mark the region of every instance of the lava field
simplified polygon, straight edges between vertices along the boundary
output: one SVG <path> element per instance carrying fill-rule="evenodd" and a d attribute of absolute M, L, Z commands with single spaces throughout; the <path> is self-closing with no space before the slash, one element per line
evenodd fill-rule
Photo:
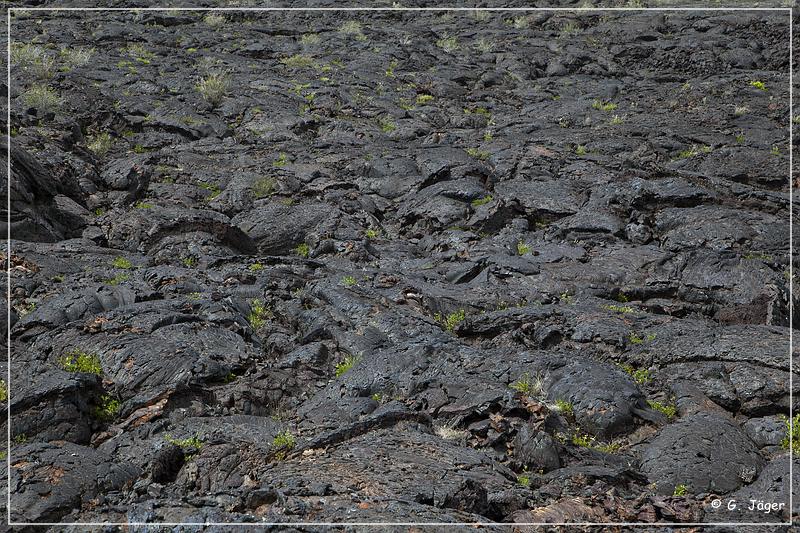
<path fill-rule="evenodd" d="M 232 531 L 222 524 L 270 524 L 273 531 L 324 531 L 336 524 L 393 523 L 380 531 L 423 531 L 407 524 L 515 524 L 513 531 L 579 531 L 577 524 L 662 524 L 700 524 L 691 531 L 735 531 L 718 523 L 788 522 L 791 436 L 800 453 L 800 416 L 792 420 L 790 373 L 791 287 L 799 262 L 790 269 L 790 128 L 800 120 L 790 109 L 789 11 L 572 10 L 352 11 L 43 11 L 17 9 L 11 13 L 10 86 L 1 81 L 3 154 L 10 154 L 9 207 L 3 218 L 12 240 L 2 251 L 9 311 L 1 313 L 12 363 L 0 362 L 3 429 L 10 434 L 8 494 L 2 486 L 3 531 Z M 6 7 L 97 6 L 86 2 L 12 1 Z M 98 523 L 168 523 L 174 526 L 85 526 Z M 788 531 L 788 526 L 749 525 L 747 531 Z M 145 7 L 146 2 L 108 1 L 108 7 Z M 540 5 L 573 7 L 592 4 L 566 1 Z"/>

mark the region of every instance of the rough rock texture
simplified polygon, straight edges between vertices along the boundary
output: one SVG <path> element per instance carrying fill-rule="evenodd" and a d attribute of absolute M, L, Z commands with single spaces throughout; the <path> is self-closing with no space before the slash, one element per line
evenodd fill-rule
<path fill-rule="evenodd" d="M 11 382 L 0 387 L 3 408 L 11 410 L 11 517 L 16 522 L 645 522 L 757 522 L 766 514 L 712 509 L 714 498 L 787 502 L 786 419 L 790 411 L 789 332 L 793 326 L 789 248 L 789 182 L 788 14 L 782 11 L 512 12 L 204 12 L 170 11 L 19 13 L 12 20 L 13 41 L 11 99 L 11 147 L 10 206 L 11 255 L 1 253 L 10 276 L 11 309 L 0 317 L 11 338 Z M 788 519 L 786 508 L 767 518 Z M 16 6 L 56 5 L 30 0 Z"/>

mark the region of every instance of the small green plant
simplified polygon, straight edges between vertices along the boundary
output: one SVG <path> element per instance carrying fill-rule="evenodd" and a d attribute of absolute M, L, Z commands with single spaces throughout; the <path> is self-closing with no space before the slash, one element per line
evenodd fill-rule
<path fill-rule="evenodd" d="M 517 254 L 521 256 L 526 255 L 530 253 L 532 249 L 531 246 L 530 246 L 522 241 L 517 242 Z"/>
<path fill-rule="evenodd" d="M 574 445 L 581 447 L 592 448 L 596 438 L 590 435 L 586 434 L 574 433 L 571 440 Z"/>
<path fill-rule="evenodd" d="M 44 47 L 31 44 L 26 44 L 12 43 L 11 48 L 11 63 L 15 66 L 39 79 L 48 79 L 53 76 L 54 64 L 54 58 L 47 51 Z"/>
<path fill-rule="evenodd" d="M 736 142 L 740 144 L 744 143 L 745 139 L 745 136 L 743 132 L 738 134 L 735 137 Z"/>
<path fill-rule="evenodd" d="M 203 17 L 203 22 L 207 25 L 213 28 L 217 28 L 222 26 L 226 23 L 227 19 L 223 16 L 215 13 L 209 13 Z"/>
<path fill-rule="evenodd" d="M 461 309 L 457 311 L 452 313 L 451 313 L 444 318 L 441 313 L 436 313 L 434 317 L 436 321 L 441 323 L 447 332 L 452 332 L 458 324 L 464 321 L 466 317 L 465 309 Z"/>
<path fill-rule="evenodd" d="M 116 268 L 125 269 L 131 269 L 133 265 L 131 261 L 121 256 L 117 256 L 112 262 L 112 266 Z"/>
<path fill-rule="evenodd" d="M 674 404 L 670 404 L 666 405 L 654 400 L 647 400 L 648 405 L 653 409 L 665 415 L 669 419 L 673 419 L 676 414 L 676 407 Z"/>
<path fill-rule="evenodd" d="M 305 46 L 310 46 L 315 45 L 319 43 L 321 39 L 318 34 L 312 33 L 307 33 L 301 36 L 301 43 Z"/>
<path fill-rule="evenodd" d="M 303 54 L 297 54 L 292 56 L 283 58 L 279 61 L 284 65 L 289 68 L 303 69 L 316 66 L 315 60 L 310 56 Z"/>
<path fill-rule="evenodd" d="M 446 36 L 436 41 L 436 45 L 443 50 L 448 53 L 452 53 L 459 49 L 459 44 L 457 38 L 454 36 Z"/>
<path fill-rule="evenodd" d="M 623 118 L 618 115 L 615 114 L 609 122 L 609 124 L 614 125 L 619 125 L 623 123 L 624 122 Z"/>
<path fill-rule="evenodd" d="M 261 328 L 266 324 L 266 320 L 272 316 L 272 314 L 267 308 L 264 302 L 259 299 L 253 299 L 250 305 L 251 310 L 248 316 L 248 321 L 253 329 L 257 330 Z"/>
<path fill-rule="evenodd" d="M 23 93 L 22 99 L 28 107 L 36 109 L 38 113 L 45 114 L 57 111 L 61 106 L 63 101 L 56 91 L 45 85 L 39 84 L 35 84 Z"/>
<path fill-rule="evenodd" d="M 490 154 L 488 151 L 481 150 L 477 148 L 470 147 L 465 150 L 470 156 L 478 159 L 484 161 L 490 158 Z"/>
<path fill-rule="evenodd" d="M 633 366 L 623 363 L 618 365 L 621 369 L 630 375 L 636 383 L 641 385 L 650 382 L 652 378 L 648 369 L 641 368 L 636 370 Z"/>
<path fill-rule="evenodd" d="M 249 265 L 248 269 L 253 272 L 256 272 L 261 270 L 264 268 L 263 264 L 259 263 L 255 263 L 250 265 Z"/>
<path fill-rule="evenodd" d="M 484 53 L 490 53 L 494 49 L 495 43 L 488 39 L 482 37 L 477 40 L 474 46 L 479 52 Z"/>
<path fill-rule="evenodd" d="M 143 201 L 138 201 L 134 206 L 135 208 L 140 209 L 150 209 L 154 207 L 153 204 L 147 203 Z"/>
<path fill-rule="evenodd" d="M 800 453 L 800 414 L 796 414 L 793 418 L 784 417 L 784 419 L 786 434 L 780 444 L 782 448 L 787 449 L 789 448 L 791 443 L 792 452 L 796 455 Z"/>
<path fill-rule="evenodd" d="M 92 413 L 95 418 L 99 420 L 106 421 L 113 420 L 119 413 L 121 406 L 119 400 L 110 395 L 102 395 L 100 399 L 100 403 L 95 407 Z"/>
<path fill-rule="evenodd" d="M 362 26 L 360 22 L 351 20 L 346 22 L 340 27 L 339 32 L 346 35 L 350 35 L 354 36 L 358 41 L 364 41 L 368 38 L 362 33 Z"/>
<path fill-rule="evenodd" d="M 575 154 L 581 156 L 586 155 L 587 151 L 586 147 L 582 145 L 578 145 L 575 149 Z"/>
<path fill-rule="evenodd" d="M 25 444 L 28 440 L 28 438 L 26 434 L 22 433 L 22 434 L 17 435 L 13 438 L 13 442 L 16 444 L 20 445 Z"/>
<path fill-rule="evenodd" d="M 183 439 L 176 439 L 167 433 L 164 438 L 170 444 L 180 447 L 184 453 L 184 460 L 188 461 L 202 449 L 203 445 L 203 441 L 196 435 Z"/>
<path fill-rule="evenodd" d="M 525 396 L 533 396 L 535 397 L 541 395 L 543 388 L 543 381 L 542 377 L 537 375 L 537 378 L 532 378 L 529 372 L 525 372 L 517 381 L 509 385 L 510 388 Z"/>
<path fill-rule="evenodd" d="M 106 280 L 106 283 L 113 286 L 119 285 L 119 284 L 129 280 L 130 279 L 130 275 L 126 273 L 120 273 L 111 278 Z"/>
<path fill-rule="evenodd" d="M 738 105 L 734 107 L 734 115 L 737 116 L 742 116 L 748 113 L 750 110 L 747 106 L 743 105 Z"/>
<path fill-rule="evenodd" d="M 771 149 L 771 154 L 776 156 L 780 155 L 780 150 L 778 146 L 777 145 L 773 145 Z"/>
<path fill-rule="evenodd" d="M 352 276 L 346 276 L 342 278 L 341 282 L 344 286 L 349 288 L 354 286 L 358 283 L 357 282 L 356 278 Z"/>
<path fill-rule="evenodd" d="M 357 362 L 357 357 L 350 355 L 346 355 L 344 359 L 335 365 L 335 375 L 337 378 L 341 376 L 350 370 Z"/>
<path fill-rule="evenodd" d="M 388 117 L 384 117 L 379 120 L 379 124 L 382 132 L 386 133 L 390 133 L 396 129 L 396 124 Z"/>
<path fill-rule="evenodd" d="M 554 407 L 556 411 L 563 414 L 567 416 L 574 416 L 574 409 L 572 404 L 568 401 L 561 399 L 557 399 L 554 404 Z"/>
<path fill-rule="evenodd" d="M 182 259 L 182 264 L 187 268 L 193 268 L 197 265 L 197 261 L 198 262 L 196 258 L 192 256 L 187 256 Z"/>
<path fill-rule="evenodd" d="M 705 145 L 701 146 L 694 145 L 690 148 L 682 151 L 678 153 L 677 159 L 684 159 L 694 157 L 702 153 L 711 153 L 711 147 Z"/>
<path fill-rule="evenodd" d="M 530 486 L 530 480 L 531 482 L 530 476 L 527 471 L 527 468 L 525 468 L 522 473 L 518 474 L 517 477 L 517 481 L 521 486 L 528 487 Z"/>
<path fill-rule="evenodd" d="M 764 82 L 759 80 L 754 80 L 749 82 L 750 86 L 762 91 L 766 91 L 768 90 Z"/>
<path fill-rule="evenodd" d="M 491 202 L 493 200 L 493 196 L 491 195 L 487 195 L 487 196 L 472 201 L 471 203 L 472 207 L 478 207 L 486 204 Z"/>
<path fill-rule="evenodd" d="M 114 142 L 110 134 L 106 132 L 103 132 L 88 138 L 87 148 L 98 156 L 102 156 L 109 152 L 113 146 Z"/>
<path fill-rule="evenodd" d="M 273 167 L 283 167 L 288 163 L 287 154 L 283 152 L 281 152 L 276 160 L 272 163 Z"/>
<path fill-rule="evenodd" d="M 377 229 L 373 228 L 370 228 L 365 231 L 365 236 L 369 239 L 375 239 L 379 237 L 380 233 L 381 232 Z"/>
<path fill-rule="evenodd" d="M 688 487 L 684 484 L 680 484 L 675 487 L 673 492 L 673 496 L 684 496 L 686 495 L 688 491 Z"/>
<path fill-rule="evenodd" d="M 493 140 L 493 135 L 491 131 L 486 131 L 483 136 L 483 140 L 486 142 L 489 142 Z"/>
<path fill-rule="evenodd" d="M 213 183 L 205 182 L 200 181 L 202 182 L 198 182 L 198 186 L 203 189 L 211 193 L 206 197 L 206 201 L 212 200 L 221 194 L 222 191 L 218 184 Z"/>
<path fill-rule="evenodd" d="M 419 94 L 416 98 L 416 103 L 419 105 L 424 105 L 433 100 L 434 98 L 435 97 L 429 94 Z"/>
<path fill-rule="evenodd" d="M 65 371 L 73 373 L 89 373 L 102 376 L 103 372 L 100 360 L 97 355 L 85 352 L 78 349 L 74 349 L 63 356 L 59 360 L 59 364 Z"/>
<path fill-rule="evenodd" d="M 141 43 L 135 43 L 130 45 L 126 48 L 124 50 L 128 55 L 136 61 L 140 63 L 145 65 L 150 64 L 152 59 L 156 58 L 155 54 L 146 49 Z"/>
<path fill-rule="evenodd" d="M 574 301 L 574 296 L 570 295 L 568 291 L 564 291 L 559 295 L 559 299 L 562 303 L 569 304 L 573 303 Z"/>
<path fill-rule="evenodd" d="M 227 75 L 220 73 L 213 73 L 200 80 L 196 86 L 197 90 L 200 94 L 208 103 L 214 107 L 218 106 L 222 101 L 228 91 L 230 84 L 230 80 Z"/>
<path fill-rule="evenodd" d="M 0 379 L 0 402 L 6 402 L 8 398 L 8 388 L 6 383 L 5 380 Z"/>
<path fill-rule="evenodd" d="M 602 305 L 603 309 L 624 314 L 635 312 L 633 308 L 629 306 L 623 306 L 612 304 Z"/>
<path fill-rule="evenodd" d="M 375 393 L 371 395 L 371 399 L 379 403 L 381 403 L 383 399 L 383 394 L 381 393 Z"/>
<path fill-rule="evenodd" d="M 606 112 L 613 111 L 617 109 L 617 104 L 610 102 L 605 102 L 595 99 L 593 102 L 592 106 L 594 109 Z"/>
<path fill-rule="evenodd" d="M 310 249 L 308 245 L 304 243 L 300 244 L 294 248 L 294 252 L 298 255 L 304 258 L 308 258 L 309 257 Z"/>
<path fill-rule="evenodd" d="M 278 450 L 275 453 L 275 458 L 279 460 L 285 459 L 287 455 L 295 446 L 296 440 L 292 433 L 286 430 L 273 437 L 272 446 Z"/>
<path fill-rule="evenodd" d="M 254 198 L 258 199 L 262 199 L 267 197 L 271 195 L 274 189 L 275 184 L 275 180 L 270 177 L 262 177 L 255 180 L 252 186 L 252 193 Z"/>
<path fill-rule="evenodd" d="M 629 335 L 629 342 L 632 344 L 636 344 L 636 345 L 644 343 L 644 339 L 638 336 L 635 332 L 631 332 Z"/>

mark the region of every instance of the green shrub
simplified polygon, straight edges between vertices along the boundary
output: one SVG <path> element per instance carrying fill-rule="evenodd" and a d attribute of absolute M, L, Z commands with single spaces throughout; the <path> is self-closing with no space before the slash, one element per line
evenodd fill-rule
<path fill-rule="evenodd" d="M 574 409 L 572 404 L 568 401 L 561 399 L 557 399 L 554 404 L 555 410 L 565 415 L 570 416 L 574 416 Z"/>
<path fill-rule="evenodd" d="M 63 356 L 59 359 L 59 364 L 65 371 L 75 373 L 89 373 L 102 376 L 103 372 L 100 360 L 97 355 L 85 352 L 78 349 L 74 349 Z"/>
<path fill-rule="evenodd" d="M 252 188 L 253 197 L 257 199 L 262 199 L 267 197 L 271 195 L 273 191 L 275 184 L 275 180 L 270 177 L 261 177 L 254 181 Z"/>
<path fill-rule="evenodd" d="M 47 79 L 51 78 L 54 72 L 55 60 L 44 47 L 32 44 L 23 44 L 13 43 L 11 46 L 11 62 L 23 71 L 39 79 Z"/>
<path fill-rule="evenodd" d="M 349 288 L 354 286 L 358 283 L 357 282 L 356 278 L 352 276 L 346 276 L 342 278 L 341 282 L 344 286 Z"/>
<path fill-rule="evenodd" d="M 255 263 L 250 265 L 249 265 L 248 269 L 253 272 L 256 272 L 261 270 L 264 268 L 263 264 L 259 263 Z"/>
<path fill-rule="evenodd" d="M 684 484 L 680 484 L 675 487 L 675 488 L 673 492 L 673 496 L 684 496 L 686 495 L 688 491 L 688 487 Z"/>
<path fill-rule="evenodd" d="M 130 280 L 130 275 L 126 273 L 120 273 L 112 278 L 105 280 L 107 284 L 114 286 L 118 285 L 123 282 Z"/>
<path fill-rule="evenodd" d="M 490 157 L 490 153 L 487 151 L 481 150 L 477 148 L 472 148 L 472 147 L 465 150 L 470 156 L 478 159 L 484 161 Z"/>
<path fill-rule="evenodd" d="M 378 121 L 382 132 L 386 133 L 390 133 L 396 129 L 396 124 L 388 117 L 384 117 Z"/>
<path fill-rule="evenodd" d="M 458 39 L 454 36 L 446 36 L 436 41 L 436 45 L 443 50 L 448 53 L 452 53 L 459 49 Z"/>
<path fill-rule="evenodd" d="M 610 102 L 603 102 L 597 99 L 593 101 L 592 106 L 594 109 L 604 111 L 604 112 L 613 111 L 617 109 L 617 104 Z"/>
<path fill-rule="evenodd" d="M 268 318 L 271 318 L 272 314 L 266 307 L 264 303 L 259 299 L 255 299 L 250 303 L 251 310 L 248 316 L 248 321 L 253 329 L 257 330 L 264 326 Z"/>
<path fill-rule="evenodd" d="M 673 404 L 665 405 L 657 401 L 653 400 L 647 400 L 648 405 L 653 409 L 660 412 L 665 415 L 669 419 L 673 419 L 676 414 L 676 406 Z"/>
<path fill-rule="evenodd" d="M 110 395 L 101 395 L 100 402 L 93 410 L 93 416 L 99 420 L 105 421 L 112 420 L 118 415 L 121 407 L 120 402 L 115 398 Z"/>
<path fill-rule="evenodd" d="M 308 258 L 310 253 L 310 249 L 308 245 L 304 243 L 301 243 L 294 249 L 295 253 L 304 258 Z"/>
<path fill-rule="evenodd" d="M 800 414 L 799 414 L 790 419 L 786 416 L 784 420 L 785 423 L 786 435 L 782 440 L 780 444 L 782 448 L 787 449 L 790 447 L 790 435 L 791 437 L 791 445 L 792 451 L 795 455 L 800 454 Z"/>
<path fill-rule="evenodd" d="M 198 182 L 198 186 L 203 189 L 211 193 L 206 197 L 206 201 L 212 200 L 221 194 L 222 191 L 218 184 L 213 183 L 205 182 L 200 181 L 202 182 Z"/>
<path fill-rule="evenodd" d="M 335 375 L 337 378 L 341 376 L 350 370 L 356 364 L 358 360 L 354 355 L 346 355 L 343 360 L 336 364 L 335 369 Z"/>
<path fill-rule="evenodd" d="M 173 439 L 170 434 L 165 435 L 165 440 L 169 443 L 180 447 L 184 453 L 184 460 L 188 461 L 202 449 L 203 443 L 201 439 L 196 435 L 183 439 Z"/>
<path fill-rule="evenodd" d="M 209 13 L 203 17 L 203 22 L 207 25 L 213 28 L 217 28 L 222 26 L 228 21 L 224 16 L 214 13 Z"/>
<path fill-rule="evenodd" d="M 766 91 L 768 90 L 764 82 L 763 82 L 759 80 L 754 80 L 750 82 L 750 86 L 751 86 L 762 91 Z"/>
<path fill-rule="evenodd" d="M 286 153 L 282 152 L 281 152 L 278 157 L 273 163 L 274 168 L 275 167 L 281 167 L 285 166 L 288 162 Z"/>
<path fill-rule="evenodd" d="M 0 402 L 4 402 L 7 401 L 8 397 L 8 388 L 6 383 L 5 380 L 0 379 Z"/>
<path fill-rule="evenodd" d="M 339 32 L 348 35 L 353 35 L 357 40 L 362 41 L 366 40 L 366 36 L 362 33 L 362 26 L 359 22 L 350 20 L 346 22 L 340 27 Z"/>
<path fill-rule="evenodd" d="M 23 100 L 28 107 L 35 109 L 43 114 L 45 114 L 57 111 L 63 103 L 63 101 L 56 91 L 45 85 L 35 84 L 23 93 Z"/>
<path fill-rule="evenodd" d="M 538 376 L 534 379 L 531 376 L 529 372 L 525 372 L 517 381 L 509 385 L 510 388 L 526 396 L 538 396 L 542 393 L 543 383 L 542 377 Z"/>
<path fill-rule="evenodd" d="M 125 269 L 131 269 L 133 265 L 131 261 L 121 256 L 117 256 L 112 262 L 112 266 L 116 268 Z"/>
<path fill-rule="evenodd" d="M 105 155 L 113 147 L 114 141 L 108 132 L 103 132 L 96 135 L 90 136 L 88 139 L 87 148 L 95 154 L 99 156 Z"/>
<path fill-rule="evenodd" d="M 491 202 L 493 200 L 493 196 L 492 195 L 488 195 L 484 197 L 479 199 L 477 199 L 472 201 L 471 204 L 473 207 L 478 207 L 486 204 Z"/>
<path fill-rule="evenodd" d="M 532 249 L 531 246 L 530 246 L 522 241 L 521 241 L 517 243 L 517 254 L 522 256 L 530 253 Z"/>
<path fill-rule="evenodd" d="M 458 310 L 458 311 L 451 313 L 445 317 L 440 313 L 435 313 L 434 318 L 437 322 L 441 323 L 445 330 L 449 332 L 452 332 L 458 324 L 464 321 L 466 317 L 465 310 L 463 309 Z"/>
<path fill-rule="evenodd" d="M 66 66 L 70 68 L 79 67 L 88 64 L 94 54 L 95 50 L 94 48 L 60 48 L 59 56 Z"/>
<path fill-rule="evenodd" d="M 214 73 L 202 78 L 196 86 L 197 90 L 208 103 L 215 107 L 220 104 L 228 91 L 230 85 L 230 81 L 226 74 Z"/>
<path fill-rule="evenodd" d="M 292 56 L 283 58 L 279 61 L 285 66 L 291 68 L 297 68 L 299 69 L 313 67 L 317 65 L 313 57 L 303 54 L 297 54 Z"/>
<path fill-rule="evenodd" d="M 283 460 L 291 450 L 295 447 L 296 441 L 295 437 L 287 429 L 273 437 L 272 446 L 277 449 L 275 456 L 277 460 Z"/>
<path fill-rule="evenodd" d="M 603 309 L 609 310 L 609 311 L 621 313 L 625 314 L 634 312 L 633 308 L 629 306 L 622 306 L 611 304 L 607 305 L 602 305 Z"/>
<path fill-rule="evenodd" d="M 419 94 L 416 98 L 416 103 L 419 105 L 423 105 L 433 100 L 434 98 L 435 97 L 429 94 Z"/>

